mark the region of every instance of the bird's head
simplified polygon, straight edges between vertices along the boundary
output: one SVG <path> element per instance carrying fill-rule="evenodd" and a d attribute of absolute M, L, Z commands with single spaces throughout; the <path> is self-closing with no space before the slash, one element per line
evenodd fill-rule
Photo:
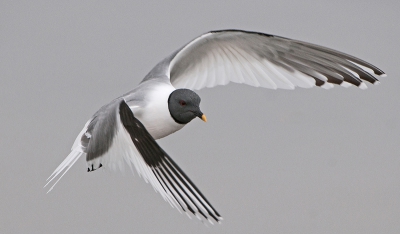
<path fill-rule="evenodd" d="M 207 120 L 205 115 L 201 111 L 199 106 L 201 99 L 196 93 L 191 90 L 187 89 L 177 89 L 170 94 L 168 101 L 168 106 L 170 114 L 175 121 L 180 124 L 186 124 L 196 117 L 198 117 L 206 122 Z"/>

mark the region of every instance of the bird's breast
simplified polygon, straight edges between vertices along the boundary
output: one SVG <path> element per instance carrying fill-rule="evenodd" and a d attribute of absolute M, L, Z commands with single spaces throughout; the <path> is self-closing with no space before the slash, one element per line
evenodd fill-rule
<path fill-rule="evenodd" d="M 168 100 L 169 96 L 175 89 L 172 85 L 164 84 L 155 86 L 151 91 L 149 91 L 145 98 L 145 105 L 139 108 L 132 109 L 133 112 L 136 118 L 138 118 L 145 127 L 150 134 L 154 139 L 159 139 L 169 135 L 179 130 L 184 127 L 184 124 L 179 124 L 174 121 L 170 114 L 168 106 Z"/>

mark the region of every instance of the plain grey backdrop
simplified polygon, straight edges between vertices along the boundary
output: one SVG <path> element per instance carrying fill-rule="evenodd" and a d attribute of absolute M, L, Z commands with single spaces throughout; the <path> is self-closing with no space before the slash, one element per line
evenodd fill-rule
<path fill-rule="evenodd" d="M 400 83 L 399 35 L 400 1 L 275 1 L 6 1 L 0 1 L 0 154 L 0 233 L 400 233 L 399 87 Z M 207 31 L 228 28 L 260 31 L 319 44 L 357 56 L 383 69 L 389 75 L 377 86 L 370 85 L 368 90 L 337 87 L 331 90 L 318 89 L 271 90 L 234 84 L 198 91 L 202 99 L 201 108 L 208 118 L 208 124 L 196 119 L 177 133 L 158 142 L 176 161 L 224 217 L 222 224 L 207 227 L 172 208 L 148 185 L 137 174 L 100 171 L 87 174 L 85 161 L 82 157 L 52 191 L 46 195 L 45 180 L 68 154 L 75 138 L 85 123 L 98 108 L 120 95 L 134 88 L 155 64 L 188 41 Z"/>

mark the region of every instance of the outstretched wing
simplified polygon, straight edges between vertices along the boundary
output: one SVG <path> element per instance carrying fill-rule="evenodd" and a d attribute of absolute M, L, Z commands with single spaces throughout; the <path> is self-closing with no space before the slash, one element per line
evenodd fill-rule
<path fill-rule="evenodd" d="M 135 118 L 128 105 L 124 101 L 121 102 L 119 111 L 122 124 L 125 129 L 124 134 L 128 133 L 131 140 L 139 153 L 142 157 L 135 157 L 135 159 L 139 159 L 136 163 L 132 161 L 134 165 L 142 166 L 142 168 L 137 167 L 136 169 L 141 172 L 144 176 L 162 196 L 172 204 L 179 207 L 186 212 L 190 212 L 200 218 L 198 214 L 207 219 L 211 218 L 218 222 L 221 220 L 221 217 L 197 188 L 180 168 L 156 142 L 139 120 Z"/>
<path fill-rule="evenodd" d="M 158 64 L 144 79 L 150 79 L 154 77 L 167 76 L 176 88 L 200 89 L 206 87 L 213 87 L 219 85 L 225 85 L 230 82 L 241 83 L 253 86 L 275 89 L 279 88 L 286 89 L 294 89 L 296 86 L 306 88 L 317 86 L 330 89 L 335 84 L 346 86 L 354 85 L 363 89 L 367 88 L 363 80 L 375 84 L 379 83 L 375 76 L 385 76 L 384 72 L 375 66 L 362 60 L 347 54 L 324 47 L 309 43 L 262 33 L 236 30 L 222 30 L 220 31 L 212 31 L 202 35 L 189 43 Z"/>
<path fill-rule="evenodd" d="M 156 142 L 143 125 L 134 115 L 129 107 L 123 99 L 117 99 L 103 107 L 96 113 L 91 121 L 81 133 L 78 137 L 81 141 L 79 147 L 83 148 L 86 155 L 86 159 L 88 163 L 88 171 L 92 171 L 102 167 L 107 167 L 115 169 L 118 167 L 123 168 L 124 161 L 131 167 L 132 163 L 139 175 L 143 177 L 145 181 L 150 183 L 157 192 L 168 202 L 174 207 L 187 213 L 191 213 L 200 219 L 213 220 L 219 223 L 222 218 L 199 190 L 179 167 Z M 58 175 L 65 170 L 64 174 L 75 162 L 82 154 L 71 153 L 55 171 L 50 178 L 50 182 Z"/>

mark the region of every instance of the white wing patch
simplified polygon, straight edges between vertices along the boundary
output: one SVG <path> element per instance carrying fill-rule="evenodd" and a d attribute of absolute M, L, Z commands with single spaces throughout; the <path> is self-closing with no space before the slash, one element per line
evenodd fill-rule
<path fill-rule="evenodd" d="M 218 223 L 222 219 L 214 210 L 203 197 L 182 174 L 180 169 L 175 167 L 176 164 L 167 157 L 163 158 L 160 165 L 156 166 L 149 166 L 145 161 L 133 142 L 133 140 L 139 142 L 143 139 L 135 138 L 131 139 L 131 136 L 122 124 L 119 114 L 117 113 L 116 123 L 117 129 L 111 146 L 105 154 L 88 162 L 88 168 L 92 168 L 96 169 L 100 167 L 106 168 L 112 170 L 124 170 L 125 162 L 131 169 L 134 167 L 140 177 L 144 179 L 146 183 L 150 183 L 155 191 L 161 195 L 169 204 L 180 212 L 184 210 L 187 215 L 192 214 L 201 220 L 205 219 L 212 223 L 210 217 L 214 218 Z M 58 167 L 65 168 L 64 164 L 69 164 L 64 162 Z M 72 159 L 67 156 L 68 161 Z"/>
<path fill-rule="evenodd" d="M 114 142 L 107 154 L 100 158 L 101 161 L 104 156 L 104 166 L 108 167 L 123 160 L 115 155 L 121 155 L 128 164 L 133 164 L 140 177 L 142 177 L 146 182 L 151 184 L 156 192 L 160 193 L 161 195 L 171 206 L 184 211 L 188 214 L 192 214 L 201 220 L 206 219 L 212 224 L 211 217 L 218 222 L 222 219 L 205 199 L 201 194 L 171 159 L 165 153 L 162 155 L 156 153 L 157 149 L 151 147 L 159 147 L 153 138 L 146 138 L 146 136 L 137 138 L 129 133 L 122 123 L 120 118 L 117 118 L 118 131 L 115 137 Z M 158 163 L 151 165 L 145 161 L 143 157 L 132 141 L 136 141 L 140 147 L 147 147 L 145 154 L 154 152 L 154 155 L 146 155 L 154 158 Z M 144 134 L 143 126 L 138 121 L 134 129 Z M 155 145 L 152 146 L 147 144 L 149 140 Z M 146 130 L 146 134 L 150 137 L 149 133 Z M 149 146 L 152 150 L 148 152 Z M 136 131 L 129 127 L 131 131 Z"/>

